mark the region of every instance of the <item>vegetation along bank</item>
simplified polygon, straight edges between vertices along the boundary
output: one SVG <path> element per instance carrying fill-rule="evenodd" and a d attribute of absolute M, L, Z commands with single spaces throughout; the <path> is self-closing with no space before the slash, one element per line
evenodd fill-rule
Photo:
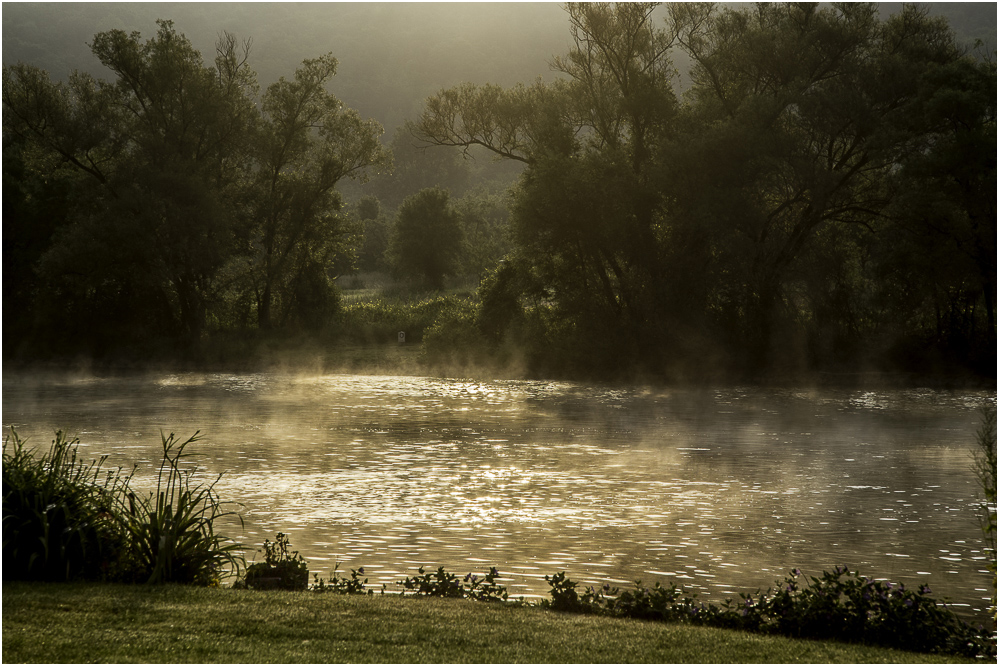
<path fill-rule="evenodd" d="M 479 81 L 440 89 L 384 143 L 380 123 L 365 119 L 334 95 L 342 63 L 320 51 L 274 83 L 258 84 L 251 40 L 225 31 L 207 58 L 167 19 L 148 37 L 111 28 L 94 35 L 89 47 L 108 78 L 77 71 L 61 81 L 26 61 L 3 67 L 4 309 L 19 322 L 4 334 L 4 360 L 138 364 L 157 362 L 251 366 L 307 339 L 319 358 L 377 329 L 373 344 L 389 344 L 404 330 L 425 348 L 424 369 L 499 368 L 513 374 L 594 378 L 642 377 L 698 381 L 874 371 L 994 383 L 996 358 L 995 58 L 956 37 L 945 16 L 911 4 L 891 11 L 873 5 L 568 4 L 568 51 L 550 59 L 550 78 L 507 87 Z M 401 301 L 421 320 L 417 332 L 389 314 Z"/>
<path fill-rule="evenodd" d="M 213 490 L 220 476 L 210 483 L 194 483 L 193 470 L 183 463 L 198 435 L 182 441 L 165 435 L 156 491 L 145 494 L 132 491 L 130 474 L 103 468 L 104 460 L 85 462 L 78 458 L 78 443 L 59 434 L 47 452 L 28 450 L 14 431 L 3 443 L 3 562 L 5 606 L 9 592 L 27 605 L 41 599 L 30 587 L 8 585 L 13 581 L 132 583 L 139 590 L 166 583 L 218 588 L 228 578 L 245 594 L 283 589 L 304 599 L 330 595 L 373 596 L 362 567 L 344 575 L 335 567 L 327 580 L 315 572 L 310 586 L 308 563 L 292 548 L 285 534 L 264 542 L 263 560 L 246 566 L 241 545 L 214 531 L 214 520 L 229 513 L 231 506 Z M 762 635 L 839 641 L 969 658 L 996 657 L 995 610 L 985 624 L 970 624 L 931 596 L 932 592 L 925 584 L 915 590 L 842 567 L 809 577 L 796 569 L 765 591 L 745 592 L 720 604 L 704 603 L 674 584 L 645 586 L 638 581 L 633 589 L 581 587 L 560 571 L 547 576 L 551 598 L 532 604 L 510 598 L 495 567 L 483 576 L 471 573 L 461 577 L 442 568 L 402 579 L 392 591 L 383 585 L 379 594 L 473 600 L 503 607 L 531 605 L 551 611 L 604 618 L 642 620 L 671 625 L 736 630 Z M 989 543 L 995 544 L 995 407 L 985 410 L 974 455 L 975 469 L 985 496 L 979 500 L 983 533 Z M 232 604 L 243 598 L 217 589 L 218 602 Z M 988 551 L 995 585 L 995 547 Z M 23 631 L 32 631 L 29 619 L 21 619 Z M 38 589 L 88 590 L 92 587 Z"/>

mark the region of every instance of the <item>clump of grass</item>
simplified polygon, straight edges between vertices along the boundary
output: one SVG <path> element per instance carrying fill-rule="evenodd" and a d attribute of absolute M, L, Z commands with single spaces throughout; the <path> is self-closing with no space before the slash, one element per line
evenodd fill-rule
<path fill-rule="evenodd" d="M 181 462 L 190 456 L 185 447 L 199 439 L 198 433 L 182 442 L 173 435 L 162 436 L 163 454 L 155 492 L 140 497 L 131 489 L 132 473 L 125 476 L 120 468 L 105 471 L 106 456 L 86 464 L 79 459 L 79 441 L 58 432 L 49 450 L 41 454 L 27 448 L 13 429 L 3 446 L 3 574 L 5 580 L 103 580 L 155 583 L 175 582 L 217 586 L 222 578 L 237 573 L 242 562 L 237 544 L 214 532 L 214 520 L 232 514 L 213 490 L 221 475 L 208 485 L 192 484 L 192 469 L 182 469 Z"/>
<path fill-rule="evenodd" d="M 181 469 L 181 461 L 193 455 L 185 452 L 186 447 L 200 439 L 197 432 L 186 440 L 180 442 L 172 432 L 169 436 L 161 435 L 163 451 L 155 492 L 138 499 L 130 490 L 124 497 L 118 492 L 118 514 L 128 534 L 131 558 L 128 564 L 132 574 L 147 583 L 175 582 L 217 586 L 222 578 L 238 573 L 242 560 L 238 552 L 240 545 L 214 532 L 214 520 L 238 513 L 224 509 L 228 502 L 222 502 L 214 489 L 222 474 L 209 484 L 191 486 L 192 469 Z"/>

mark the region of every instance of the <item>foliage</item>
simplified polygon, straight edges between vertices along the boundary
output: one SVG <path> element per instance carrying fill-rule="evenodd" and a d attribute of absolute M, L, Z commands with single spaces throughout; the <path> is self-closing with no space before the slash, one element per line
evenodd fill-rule
<path fill-rule="evenodd" d="M 675 585 L 644 587 L 638 582 L 634 591 L 621 591 L 606 584 L 600 591 L 589 586 L 582 595 L 576 591 L 577 584 L 566 577 L 564 572 L 545 577 L 552 589 L 549 606 L 555 610 L 580 613 L 595 613 L 649 620 L 688 623 L 805 638 L 860 642 L 924 652 L 959 654 L 967 657 L 996 656 L 995 633 L 982 627 L 973 628 L 928 595 L 932 591 L 925 585 L 913 592 L 903 585 L 865 577 L 844 567 L 838 567 L 832 572 L 824 572 L 821 578 L 812 577 L 803 586 L 799 584 L 800 571 L 795 570 L 774 588 L 754 594 L 740 593 L 740 601 L 727 600 L 721 605 L 698 603 L 696 595 L 686 596 Z"/>
<path fill-rule="evenodd" d="M 313 317 L 323 293 L 332 292 L 332 286 L 323 280 L 337 253 L 354 244 L 355 230 L 338 213 L 342 201 L 334 187 L 344 178 L 364 177 L 365 169 L 385 163 L 388 158 L 377 139 L 382 129 L 372 121 L 362 121 L 357 113 L 347 108 L 325 88 L 339 65 L 331 53 L 316 59 L 306 59 L 290 81 L 283 79 L 269 86 L 262 99 L 262 118 L 256 139 L 257 161 L 260 166 L 250 197 L 254 197 L 251 233 L 252 242 L 262 250 L 251 263 L 250 272 L 257 305 L 258 323 L 264 329 L 272 327 L 272 305 L 276 299 L 284 306 L 283 320 L 292 315 Z M 302 280 L 307 280 L 313 297 L 301 298 Z M 306 321 L 308 328 L 318 328 L 323 321 Z"/>
<path fill-rule="evenodd" d="M 363 240 L 358 250 L 358 267 L 361 272 L 382 271 L 386 269 L 385 254 L 388 247 L 390 227 L 388 220 L 382 215 L 379 199 L 371 196 L 367 196 L 358 201 L 355 207 L 355 214 L 360 219 L 363 229 Z"/>
<path fill-rule="evenodd" d="M 351 570 L 349 579 L 339 575 L 338 571 L 340 562 L 336 562 L 328 582 L 314 573 L 314 583 L 311 590 L 318 593 L 328 593 L 352 595 L 373 595 L 373 590 L 364 588 L 368 582 L 368 578 L 360 579 L 364 572 L 364 566 Z M 383 584 L 382 593 L 386 590 Z"/>
<path fill-rule="evenodd" d="M 365 185 L 364 189 L 383 202 L 390 211 L 398 209 L 406 198 L 424 189 L 438 187 L 446 190 L 455 196 L 462 196 L 470 181 L 470 168 L 456 150 L 429 150 L 419 144 L 404 127 L 399 127 L 393 134 L 390 145 L 394 166 L 391 173 L 380 174 Z"/>
<path fill-rule="evenodd" d="M 448 192 L 438 188 L 427 188 L 405 199 L 400 207 L 390 238 L 388 253 L 393 270 L 396 274 L 410 279 L 421 280 L 430 288 L 439 290 L 443 288 L 444 278 L 457 273 L 460 267 L 463 253 L 464 237 L 460 217 L 453 209 Z"/>
<path fill-rule="evenodd" d="M 182 442 L 173 435 L 161 436 L 163 452 L 155 491 L 144 497 L 128 492 L 127 496 L 117 495 L 117 513 L 128 535 L 130 546 L 129 574 L 138 581 L 149 583 L 182 583 L 217 586 L 222 578 L 238 574 L 242 559 L 237 552 L 240 546 L 214 531 L 214 520 L 236 513 L 224 509 L 227 502 L 221 501 L 214 489 L 222 474 L 209 484 L 192 486 L 193 469 L 182 469 L 181 462 L 193 455 L 185 452 L 186 446 L 200 440 L 198 432 Z"/>
<path fill-rule="evenodd" d="M 508 597 L 505 587 L 494 582 L 500 575 L 495 567 L 489 569 L 489 573 L 480 579 L 477 574 L 468 573 L 462 581 L 454 574 L 447 572 L 442 565 L 435 573 L 427 573 L 422 566 L 418 570 L 419 576 L 407 577 L 398 584 L 403 586 L 403 595 L 409 592 L 416 596 L 423 596 L 453 598 L 466 598 L 482 601 L 506 601 Z"/>
<path fill-rule="evenodd" d="M 511 251 L 509 223 L 508 197 L 476 191 L 454 201 L 454 207 L 460 218 L 465 244 L 462 270 L 465 274 L 480 276 L 494 268 L 503 257 Z"/>
<path fill-rule="evenodd" d="M 464 310 L 468 305 L 468 301 L 457 296 L 443 296 L 439 295 L 418 300 L 406 298 L 383 298 L 377 301 L 367 301 L 349 302 L 344 305 L 340 319 L 341 334 L 345 339 L 361 342 L 395 342 L 399 331 L 405 332 L 407 342 L 421 342 L 426 332 L 433 327 L 443 314 Z"/>
<path fill-rule="evenodd" d="M 207 328 L 255 319 L 262 329 L 277 324 L 295 329 L 320 330 L 332 320 L 339 305 L 332 272 L 350 264 L 358 229 L 341 214 L 337 184 L 389 163 L 379 142 L 380 126 L 362 119 L 325 89 L 338 66 L 331 54 L 304 61 L 291 81 L 281 78 L 259 98 L 255 74 L 248 64 L 250 43 L 223 31 L 217 41 L 214 62 L 209 65 L 170 21 L 163 20 L 153 38 L 143 41 L 139 33 L 110 30 L 95 35 L 89 49 L 114 77 L 105 81 L 75 71 L 66 82 L 54 83 L 44 71 L 23 62 L 3 69 L 5 180 L 19 179 L 14 206 L 17 228 L 26 228 L 45 211 L 28 197 L 37 191 L 49 199 L 54 218 L 29 235 L 38 273 L 37 289 L 31 303 L 40 333 L 57 312 L 82 322 L 77 336 L 24 336 L 39 352 L 86 353 L 100 357 L 134 346 L 138 355 L 154 341 L 167 340 L 181 350 L 196 349 Z"/>
<path fill-rule="evenodd" d="M 996 405 L 992 403 L 982 409 L 980 427 L 976 434 L 976 447 L 973 453 L 973 468 L 983 495 L 978 510 L 979 522 L 986 545 L 985 549 L 989 557 L 989 563 L 993 576 L 993 588 L 996 584 L 997 562 L 996 509 L 997 495 L 997 487 L 996 483 L 997 469 Z M 994 617 L 997 608 L 993 602 L 992 612 Z"/>
<path fill-rule="evenodd" d="M 25 450 L 24 442 L 12 428 L 3 445 L 3 568 L 5 580 L 72 580 L 76 578 L 101 579 L 113 574 L 113 566 L 128 544 L 113 515 L 115 497 L 127 489 L 129 477 L 121 475 L 120 469 L 106 471 L 101 469 L 107 457 L 85 464 L 78 459 L 79 439 L 68 439 L 62 432 L 58 432 L 48 451 L 36 457 L 33 450 Z"/>
<path fill-rule="evenodd" d="M 430 327 L 426 329 L 423 339 L 423 347 L 420 358 L 422 362 L 440 370 L 450 370 L 459 372 L 463 369 L 484 367 L 491 361 L 488 342 L 481 334 L 477 325 L 477 308 L 473 302 L 456 300 L 441 310 Z"/>
<path fill-rule="evenodd" d="M 308 588 L 308 569 L 306 561 L 297 551 L 289 552 L 290 543 L 287 534 L 277 533 L 274 544 L 265 539 L 264 545 L 265 561 L 252 564 L 248 566 L 239 587 L 254 589 L 304 590 Z"/>
<path fill-rule="evenodd" d="M 960 49 L 946 23 L 911 4 L 882 19 L 873 5 L 806 5 L 784 2 L 750 7 L 677 2 L 663 11 L 648 3 L 585 3 L 566 6 L 572 40 L 569 52 L 551 62 L 564 79 L 530 86 L 460 85 L 431 97 L 411 130 L 424 141 L 438 146 L 481 147 L 526 166 L 512 202 L 513 262 L 526 298 L 540 286 L 549 326 L 534 341 L 546 346 L 537 357 L 560 358 L 559 365 L 576 372 L 584 368 L 605 375 L 644 369 L 679 379 L 711 372 L 753 376 L 867 365 L 911 367 L 912 361 L 889 352 L 898 341 L 926 342 L 943 360 L 929 372 L 964 366 L 987 376 L 995 346 L 994 63 L 976 63 Z M 671 54 L 678 52 L 691 62 L 689 90 L 680 98 Z M 492 331 L 505 326 L 488 318 L 482 323 Z"/>
<path fill-rule="evenodd" d="M 102 471 L 106 456 L 85 466 L 77 460 L 79 440 L 68 440 L 60 431 L 48 452 L 36 457 L 13 432 L 4 444 L 4 576 L 33 580 L 68 580 L 76 578 L 155 583 L 186 583 L 200 585 L 218 585 L 221 579 L 238 571 L 243 559 L 237 553 L 238 545 L 215 533 L 213 523 L 218 518 L 230 515 L 214 491 L 215 483 L 191 486 L 192 470 L 180 468 L 181 461 L 192 454 L 185 453 L 186 446 L 200 439 L 197 434 L 180 443 L 173 434 L 162 438 L 163 450 L 156 491 L 147 497 L 136 496 L 131 487 L 132 475 L 123 476 L 120 470 Z"/>

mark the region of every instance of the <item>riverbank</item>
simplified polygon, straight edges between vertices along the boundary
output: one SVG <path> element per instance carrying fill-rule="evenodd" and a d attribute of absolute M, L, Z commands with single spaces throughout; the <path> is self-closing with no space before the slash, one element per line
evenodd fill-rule
<path fill-rule="evenodd" d="M 200 662 L 205 663 L 673 663 L 964 663 L 960 657 L 929 655 L 859 645 L 793 639 L 710 628 L 555 613 L 534 607 L 460 600 L 253 591 L 172 586 L 151 587 L 96 584 L 3 583 L 3 662 L 66 663 Z"/>

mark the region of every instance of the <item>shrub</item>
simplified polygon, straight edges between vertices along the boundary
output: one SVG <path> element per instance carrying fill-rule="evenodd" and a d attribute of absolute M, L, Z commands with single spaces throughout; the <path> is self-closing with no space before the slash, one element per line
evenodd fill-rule
<path fill-rule="evenodd" d="M 565 577 L 564 572 L 545 578 L 551 587 L 551 601 L 546 603 L 551 609 L 581 613 L 595 613 L 648 620 L 680 622 L 813 639 L 832 639 L 847 642 L 858 642 L 923 652 L 956 654 L 974 658 L 981 656 L 996 657 L 995 634 L 981 627 L 975 629 L 930 597 L 930 588 L 921 585 L 918 591 L 907 590 L 904 585 L 870 579 L 844 567 L 837 567 L 833 572 L 824 572 L 821 578 L 812 577 L 804 586 L 799 584 L 800 571 L 795 570 L 782 582 L 762 593 L 740 595 L 740 601 L 727 600 L 721 605 L 699 603 L 695 596 L 682 596 L 677 586 L 645 588 L 636 582 L 636 590 L 623 592 L 605 585 L 600 591 L 590 587 L 581 595 L 576 592 L 577 584 Z"/>
<path fill-rule="evenodd" d="M 356 302 L 345 305 L 341 313 L 341 336 L 346 340 L 365 343 L 376 342 L 388 343 L 395 342 L 399 331 L 405 331 L 407 342 L 416 343 L 423 341 L 425 331 L 433 326 L 443 315 L 469 307 L 467 302 L 454 296 L 438 296 L 419 300 L 394 300 L 384 299 L 372 302 Z"/>
<path fill-rule="evenodd" d="M 101 469 L 107 457 L 85 464 L 78 459 L 79 439 L 69 439 L 60 431 L 47 452 L 36 457 L 34 450 L 25 450 L 23 441 L 12 428 L 3 445 L 2 489 L 3 533 L 3 579 L 8 580 L 70 580 L 75 578 L 100 579 L 108 576 L 114 562 L 127 545 L 113 516 L 114 498 L 127 487 L 128 479 L 121 476 L 120 469 L 105 471 Z"/>
<path fill-rule="evenodd" d="M 508 597 L 505 587 L 494 582 L 500 575 L 496 568 L 492 568 L 481 580 L 476 574 L 469 573 L 460 581 L 456 575 L 447 572 L 442 565 L 434 574 L 426 573 L 423 567 L 418 568 L 419 576 L 409 577 L 397 583 L 403 586 L 403 596 L 408 591 L 417 596 L 425 596 L 451 598 L 467 598 L 483 601 L 506 601 Z"/>
<path fill-rule="evenodd" d="M 338 575 L 339 561 L 334 566 L 329 582 L 315 574 L 312 590 L 318 593 L 331 593 L 352 595 L 363 594 L 373 595 L 373 590 L 366 590 L 367 578 L 361 580 L 360 576 L 364 575 L 364 568 L 352 569 L 349 579 Z M 382 593 L 386 590 L 383 584 Z"/>
<path fill-rule="evenodd" d="M 179 444 L 173 434 L 162 438 L 163 454 L 155 492 L 145 498 L 136 496 L 130 487 L 132 475 L 122 476 L 121 469 L 103 471 L 104 457 L 85 465 L 78 460 L 78 439 L 68 440 L 60 431 L 48 452 L 36 458 L 34 450 L 25 451 L 23 442 L 13 430 L 10 439 L 5 439 L 3 454 L 3 550 L 5 579 L 45 580 L 98 579 L 154 583 L 175 582 L 211 585 L 238 569 L 243 559 L 235 552 L 239 546 L 214 532 L 213 521 L 229 514 L 214 491 L 215 484 L 191 486 L 191 470 L 180 469 L 187 445 L 198 440 L 198 434 Z"/>
<path fill-rule="evenodd" d="M 264 545 L 265 561 L 252 564 L 247 568 L 242 587 L 259 589 L 306 590 L 308 586 L 308 568 L 305 559 L 296 551 L 289 552 L 290 543 L 288 537 L 282 533 L 277 533 L 274 544 L 265 539 Z"/>
<path fill-rule="evenodd" d="M 996 590 L 997 556 L 997 543 L 996 539 L 997 465 L 996 410 L 995 403 L 982 408 L 980 427 L 976 434 L 976 447 L 973 454 L 973 467 L 983 495 L 979 507 L 978 517 L 983 536 L 986 543 L 985 550 L 989 557 L 989 565 L 993 576 L 992 589 Z M 995 599 L 991 611 L 994 618 L 996 613 Z"/>

